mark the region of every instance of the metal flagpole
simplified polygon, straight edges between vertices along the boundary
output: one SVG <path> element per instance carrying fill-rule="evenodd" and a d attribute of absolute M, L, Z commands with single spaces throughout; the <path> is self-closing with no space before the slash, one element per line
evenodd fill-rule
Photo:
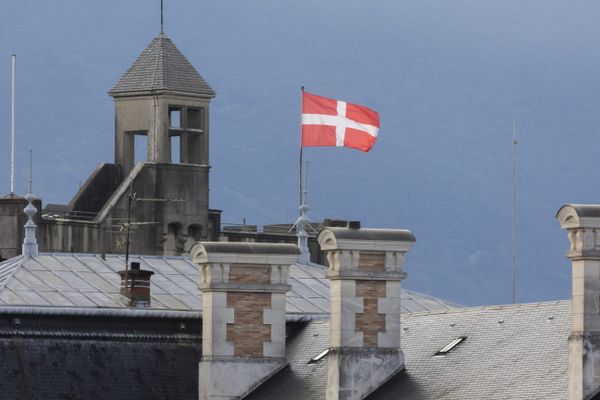
<path fill-rule="evenodd" d="M 11 112 L 11 156 L 10 179 L 10 194 L 14 193 L 14 186 L 15 152 L 15 110 L 16 88 L 16 55 L 12 54 L 12 96 L 11 105 L 12 103 Z"/>
<path fill-rule="evenodd" d="M 302 134 L 302 121 L 303 99 L 304 87 L 302 84 L 301 89 L 301 111 L 300 132 L 301 134 L 299 158 L 299 205 L 302 205 L 303 201 L 303 191 L 302 186 L 303 174 L 302 169 L 303 171 L 303 157 Z"/>
<path fill-rule="evenodd" d="M 517 183 L 516 168 L 516 147 L 517 143 L 516 136 L 516 121 L 513 121 L 513 141 L 512 139 L 513 147 L 513 195 L 512 236 L 512 304 L 516 303 L 516 192 L 517 188 L 516 183 Z"/>
<path fill-rule="evenodd" d="M 308 169 L 309 161 L 307 160 L 305 161 L 304 180 L 303 196 L 302 199 L 304 204 L 308 203 L 307 202 L 307 198 L 308 180 Z"/>

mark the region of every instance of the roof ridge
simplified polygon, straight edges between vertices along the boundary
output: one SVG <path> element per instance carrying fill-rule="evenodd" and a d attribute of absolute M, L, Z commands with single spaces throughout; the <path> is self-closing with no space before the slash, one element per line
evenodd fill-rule
<path fill-rule="evenodd" d="M 151 88 L 151 90 L 155 90 L 156 80 L 158 72 L 158 67 L 159 63 L 164 64 L 164 56 L 163 58 L 162 56 L 163 50 L 163 37 L 162 32 L 157 39 L 156 37 L 154 40 L 158 39 L 159 43 L 158 45 L 158 49 L 155 60 L 153 74 L 153 78 Z M 161 69 L 164 68 L 164 65 L 161 65 Z M 161 58 L 162 58 L 162 61 L 162 63 L 161 63 Z"/>
<path fill-rule="evenodd" d="M 23 264 L 27 257 L 21 254 L 14 258 L 6 260 L 0 263 L 0 275 L 5 266 L 8 273 L 5 273 L 3 278 L 0 278 L 0 292 L 4 288 L 9 281 L 14 277 L 16 272 Z"/>
<path fill-rule="evenodd" d="M 414 317 L 438 314 L 462 313 L 469 312 L 487 310 L 502 310 L 517 309 L 525 307 L 540 306 L 545 306 L 554 304 L 569 303 L 573 300 L 570 299 L 565 299 L 561 300 L 555 300 L 523 303 L 511 304 L 489 305 L 465 307 L 450 308 L 442 310 L 408 312 L 402 313 L 403 316 L 408 317 Z"/>

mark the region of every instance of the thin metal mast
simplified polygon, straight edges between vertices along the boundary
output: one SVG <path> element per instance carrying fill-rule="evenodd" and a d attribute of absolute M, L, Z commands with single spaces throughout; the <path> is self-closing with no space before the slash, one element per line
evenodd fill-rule
<path fill-rule="evenodd" d="M 516 303 L 516 194 L 517 190 L 516 159 L 516 148 L 517 144 L 516 133 L 516 121 L 513 121 L 513 156 L 512 160 L 513 168 L 513 199 L 512 222 L 512 304 Z"/>
<path fill-rule="evenodd" d="M 302 186 L 303 182 L 303 172 L 302 174 L 303 166 L 303 157 L 302 134 L 302 119 L 300 120 L 300 131 L 301 135 L 299 159 L 299 205 L 301 206 L 303 203 L 303 190 Z M 301 117 L 302 118 L 303 107 L 304 86 L 301 86 Z"/>
<path fill-rule="evenodd" d="M 28 193 L 33 193 L 32 188 L 32 148 L 29 148 L 29 168 L 28 187 Z"/>
<path fill-rule="evenodd" d="M 304 181 L 303 194 L 303 198 L 302 196 L 303 203 L 307 203 L 307 199 L 308 179 L 308 168 L 309 162 L 307 159 L 305 162 Z"/>
<path fill-rule="evenodd" d="M 125 244 L 126 248 L 125 261 L 125 271 L 124 275 L 125 285 L 125 295 L 127 295 L 129 291 L 128 285 L 129 265 L 130 238 L 131 217 L 132 207 L 135 201 L 136 197 L 136 193 L 133 193 L 132 183 L 130 183 L 128 198 L 127 218 L 126 229 L 126 240 Z"/>
<path fill-rule="evenodd" d="M 10 178 L 10 194 L 14 193 L 14 180 L 15 158 L 15 120 L 16 86 L 16 55 L 12 54 L 12 81 L 11 120 L 11 155 Z"/>
<path fill-rule="evenodd" d="M 161 8 L 160 17 L 161 17 L 160 19 L 161 27 L 160 32 L 162 35 L 163 31 L 163 0 L 161 0 L 160 4 Z"/>

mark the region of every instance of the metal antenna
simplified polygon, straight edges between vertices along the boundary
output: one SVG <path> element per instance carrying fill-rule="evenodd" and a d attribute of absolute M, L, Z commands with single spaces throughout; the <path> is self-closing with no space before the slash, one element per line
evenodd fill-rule
<path fill-rule="evenodd" d="M 132 204 L 135 194 L 136 193 L 132 193 L 132 185 L 130 182 L 129 190 L 127 206 L 127 222 L 125 227 L 126 231 L 125 248 L 126 248 L 125 259 L 125 272 L 124 276 L 125 284 L 125 294 L 127 297 L 129 291 L 128 286 L 129 259 L 130 241 L 130 234 L 131 212 Z"/>
<path fill-rule="evenodd" d="M 11 105 L 12 103 L 11 112 L 11 155 L 10 178 L 10 193 L 13 194 L 14 192 L 14 180 L 15 158 L 15 110 L 16 88 L 16 55 L 12 54 L 12 96 Z"/>
<path fill-rule="evenodd" d="M 512 222 L 512 304 L 516 303 L 516 194 L 517 190 L 516 159 L 516 148 L 517 144 L 516 133 L 516 121 L 513 121 L 513 155 L 512 159 L 513 169 L 513 199 Z"/>
<path fill-rule="evenodd" d="M 132 243 L 131 236 L 134 232 L 132 232 L 132 228 L 142 225 L 154 224 L 158 224 L 158 222 L 132 222 L 133 215 L 132 214 L 138 202 L 146 201 L 147 202 L 184 202 L 184 199 L 160 198 L 142 198 L 138 197 L 137 192 L 134 192 L 132 183 L 130 183 L 129 188 L 126 222 L 118 225 L 121 229 L 121 232 L 125 231 L 125 240 L 124 244 L 125 248 L 125 271 L 124 275 L 125 285 L 125 294 L 128 295 L 130 286 L 129 279 L 130 267 L 129 263 L 130 249 Z"/>
<path fill-rule="evenodd" d="M 33 193 L 32 188 L 32 148 L 29 148 L 29 169 L 28 188 L 28 193 Z"/>
<path fill-rule="evenodd" d="M 161 8 L 161 12 L 160 16 L 161 16 L 160 22 L 161 24 L 161 28 L 160 32 L 162 35 L 163 31 L 163 0 L 161 0 L 160 3 Z"/>

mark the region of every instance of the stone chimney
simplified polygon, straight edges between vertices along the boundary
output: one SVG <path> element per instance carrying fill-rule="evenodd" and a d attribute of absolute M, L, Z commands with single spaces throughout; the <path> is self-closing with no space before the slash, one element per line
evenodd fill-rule
<path fill-rule="evenodd" d="M 588 399 L 600 391 L 600 239 L 600 205 L 585 205 L 567 204 L 558 211 L 557 218 L 562 228 L 567 230 L 570 246 L 566 255 L 572 262 L 572 314 L 571 333 L 568 340 L 569 346 L 568 376 L 569 380 L 569 400 Z"/>
<path fill-rule="evenodd" d="M 291 288 L 287 282 L 289 266 L 297 262 L 299 251 L 296 245 L 281 244 L 214 242 L 202 242 L 194 245 L 190 251 L 194 262 L 199 265 L 201 275 L 199 287 L 202 292 L 203 309 L 202 314 L 202 358 L 199 368 L 200 399 L 237 399 L 250 391 L 285 366 L 285 314 L 286 294 Z"/>
<path fill-rule="evenodd" d="M 400 282 L 406 275 L 403 269 L 404 254 L 409 251 L 415 241 L 413 234 L 406 230 L 360 229 L 360 224 L 353 224 L 348 228 L 325 228 L 320 232 L 318 239 L 321 249 L 327 253 L 329 268 L 327 275 L 331 282 L 331 347 L 328 357 L 327 400 L 362 399 L 404 368 L 404 356 L 400 347 Z"/>
<path fill-rule="evenodd" d="M 153 271 L 145 270 L 140 270 L 140 262 L 131 262 L 130 267 L 127 272 L 124 270 L 118 272 L 121 278 L 121 283 L 120 292 L 128 305 L 135 307 L 149 307 L 151 299 L 151 277 L 154 273 Z"/>

